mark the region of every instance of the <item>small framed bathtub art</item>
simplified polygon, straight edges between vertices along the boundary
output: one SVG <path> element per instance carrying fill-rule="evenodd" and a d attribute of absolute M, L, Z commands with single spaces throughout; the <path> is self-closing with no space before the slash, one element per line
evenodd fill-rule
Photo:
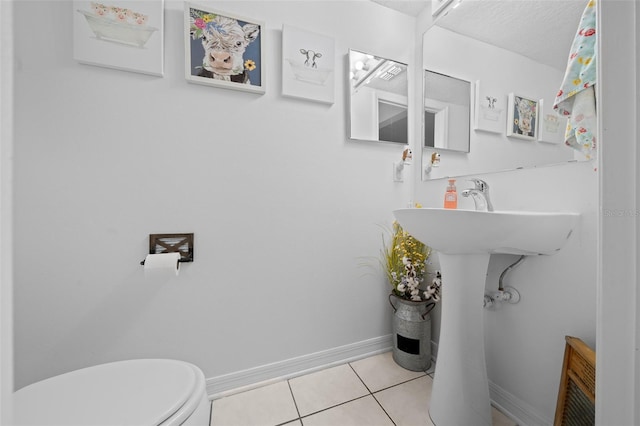
<path fill-rule="evenodd" d="M 106 0 L 106 2 L 73 0 L 73 9 L 74 58 L 82 63 L 129 71 L 163 76 L 163 44 L 164 0 Z"/>
<path fill-rule="evenodd" d="M 282 50 L 283 54 L 282 73 L 282 88 L 284 96 L 299 98 L 330 104 L 334 104 L 335 82 L 334 64 L 335 58 L 334 39 L 330 37 L 313 33 L 288 25 L 283 25 L 282 34 Z"/>
<path fill-rule="evenodd" d="M 539 110 L 540 120 L 538 140 L 540 142 L 555 144 L 562 144 L 564 141 L 565 132 L 567 127 L 567 118 L 559 115 L 554 111 L 550 102 L 546 103 L 542 98 L 539 102 Z"/>
<path fill-rule="evenodd" d="M 506 96 L 498 90 L 490 88 L 483 82 L 477 80 L 475 84 L 475 102 L 474 129 L 494 133 L 503 133 L 505 125 L 505 102 Z"/>
<path fill-rule="evenodd" d="M 185 77 L 189 82 L 230 89 L 246 91 L 262 94 L 265 92 L 265 70 L 263 52 L 263 36 L 264 26 L 262 22 L 214 10 L 207 7 L 185 2 L 184 18 L 185 60 Z"/>
<path fill-rule="evenodd" d="M 514 93 L 510 93 L 508 99 L 508 104 L 507 109 L 508 115 L 507 119 L 506 134 L 509 137 L 513 137 L 533 141 L 537 139 L 538 103 L 538 101 L 518 95 Z"/>

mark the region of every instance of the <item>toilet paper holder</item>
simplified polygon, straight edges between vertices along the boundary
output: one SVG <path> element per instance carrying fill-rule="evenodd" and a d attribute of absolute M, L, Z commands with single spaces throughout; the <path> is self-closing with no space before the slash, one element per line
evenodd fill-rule
<path fill-rule="evenodd" d="M 149 254 L 153 254 L 179 252 L 181 257 L 180 257 L 179 262 L 193 262 L 194 256 L 194 233 L 182 233 L 180 234 L 149 234 Z M 139 264 L 144 265 L 145 261 L 143 260 Z"/>

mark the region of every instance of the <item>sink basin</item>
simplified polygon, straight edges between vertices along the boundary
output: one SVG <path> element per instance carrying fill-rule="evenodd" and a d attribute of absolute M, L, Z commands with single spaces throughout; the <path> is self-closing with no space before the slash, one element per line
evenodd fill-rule
<path fill-rule="evenodd" d="M 561 249 L 569 237 L 579 218 L 579 213 L 502 211 L 487 212 L 468 210 L 456 210 L 437 208 L 408 208 L 396 210 L 393 212 L 400 225 L 413 236 L 438 252 L 448 254 L 479 253 L 496 253 L 534 255 L 541 254 L 552 254 Z"/>
<path fill-rule="evenodd" d="M 572 213 L 562 213 L 502 211 L 492 212 L 424 208 L 420 209 L 400 209 L 393 212 L 400 225 L 413 236 L 438 252 L 442 282 L 442 298 L 440 336 L 429 413 L 432 422 L 437 426 L 492 426 L 491 409 L 484 346 L 483 301 L 488 263 L 492 253 L 518 254 L 523 255 L 554 254 L 563 247 L 577 223 L 580 214 Z"/>

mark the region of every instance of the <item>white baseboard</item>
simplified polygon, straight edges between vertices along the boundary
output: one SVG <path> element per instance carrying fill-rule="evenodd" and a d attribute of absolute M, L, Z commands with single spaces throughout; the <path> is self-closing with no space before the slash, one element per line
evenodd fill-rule
<path fill-rule="evenodd" d="M 530 405 L 524 401 L 516 397 L 499 386 L 489 381 L 490 397 L 493 405 L 513 420 L 520 426 L 544 426 L 553 424 L 553 419 L 549 419 L 541 415 Z"/>
<path fill-rule="evenodd" d="M 208 378 L 206 382 L 207 393 L 210 399 L 215 399 L 235 393 L 248 390 L 334 366 L 371 356 L 391 350 L 393 346 L 392 335 L 387 335 L 374 338 L 290 359 L 219 376 Z"/>

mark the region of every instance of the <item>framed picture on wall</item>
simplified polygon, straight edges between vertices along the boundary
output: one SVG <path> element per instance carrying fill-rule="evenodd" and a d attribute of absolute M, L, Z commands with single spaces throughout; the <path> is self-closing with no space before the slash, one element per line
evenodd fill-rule
<path fill-rule="evenodd" d="M 537 139 L 538 103 L 538 101 L 512 93 L 510 93 L 508 97 L 507 111 L 508 115 L 507 117 L 506 136 L 513 137 L 532 141 Z"/>
<path fill-rule="evenodd" d="M 163 76 L 164 4 L 163 0 L 107 0 L 108 3 L 74 0 L 73 5 L 73 56 L 78 62 L 122 70 Z"/>
<path fill-rule="evenodd" d="M 538 141 L 547 143 L 560 144 L 564 142 L 564 138 L 567 125 L 567 118 L 560 116 L 553 110 L 551 105 L 549 105 L 542 99 L 541 99 L 538 106 L 540 118 Z"/>
<path fill-rule="evenodd" d="M 185 21 L 184 35 L 185 43 L 185 77 L 189 82 L 230 89 L 239 90 L 263 94 L 265 90 L 265 67 L 263 43 L 264 24 L 262 22 L 215 10 L 185 1 L 184 17 Z"/>
<path fill-rule="evenodd" d="M 495 133 L 502 133 L 504 129 L 505 112 L 506 108 L 505 101 L 506 98 L 504 94 L 500 94 L 498 90 L 493 90 L 484 83 L 482 83 L 478 80 L 475 85 L 475 99 L 474 130 L 478 130 Z"/>
<path fill-rule="evenodd" d="M 282 34 L 282 90 L 284 96 L 299 98 L 330 104 L 334 104 L 335 57 L 334 38 L 314 33 L 287 25 L 283 25 Z"/>

